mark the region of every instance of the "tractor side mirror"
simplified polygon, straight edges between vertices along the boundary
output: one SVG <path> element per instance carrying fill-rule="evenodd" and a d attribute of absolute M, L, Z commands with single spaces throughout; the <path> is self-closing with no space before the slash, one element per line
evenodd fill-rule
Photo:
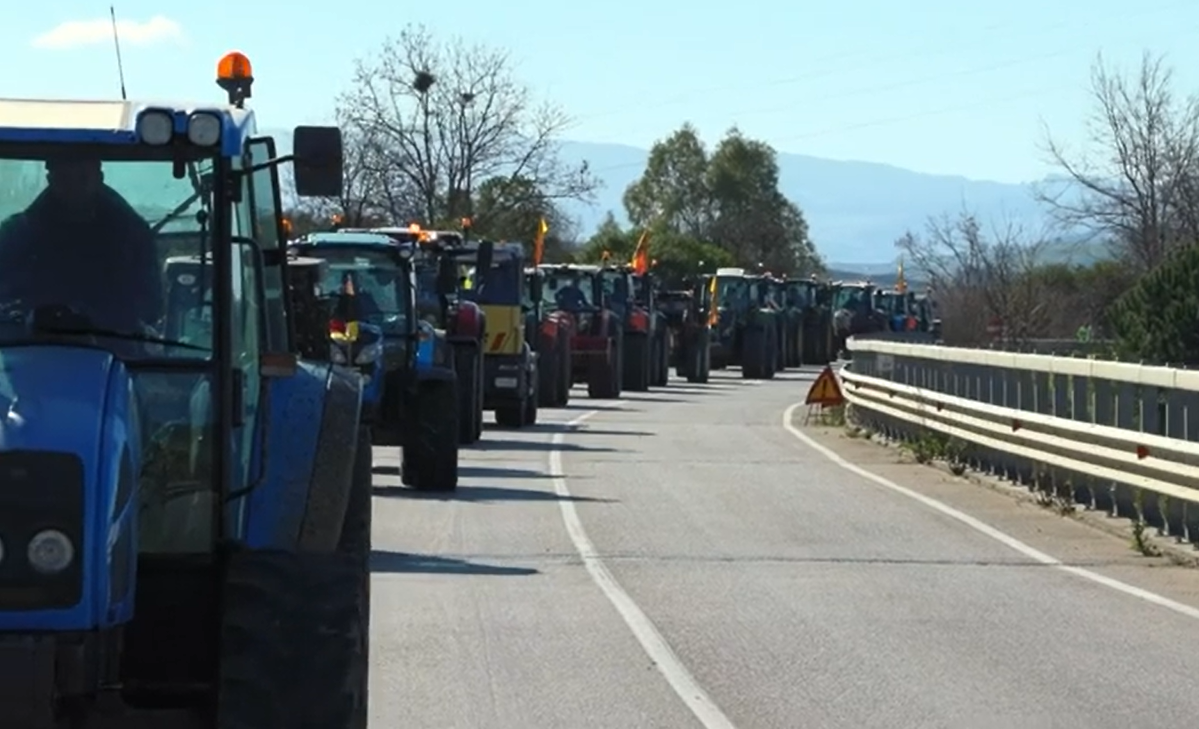
<path fill-rule="evenodd" d="M 343 174 L 344 156 L 342 135 L 339 127 L 319 126 L 297 126 L 293 133 L 294 182 L 297 195 L 304 197 L 340 197 L 343 191 Z"/>
<path fill-rule="evenodd" d="M 529 283 L 530 297 L 533 301 L 538 302 L 542 301 L 544 290 L 544 283 L 541 276 L 533 275 L 535 276 L 530 277 Z"/>

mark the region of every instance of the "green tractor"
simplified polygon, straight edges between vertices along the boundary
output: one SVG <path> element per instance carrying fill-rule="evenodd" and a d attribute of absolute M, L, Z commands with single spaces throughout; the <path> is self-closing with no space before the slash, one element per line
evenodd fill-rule
<path fill-rule="evenodd" d="M 875 308 L 875 298 L 876 286 L 867 280 L 856 282 L 836 282 L 832 284 L 832 325 L 834 344 L 833 352 L 845 357 L 849 357 L 846 345 L 849 337 L 859 335 L 886 331 L 888 327 L 885 315 Z"/>
<path fill-rule="evenodd" d="M 906 334 L 915 337 L 931 334 L 935 336 L 939 333 L 940 320 L 935 317 L 931 300 L 926 294 L 918 294 L 909 290 L 889 289 L 875 291 L 873 304 L 875 309 L 884 317 L 888 331 L 899 334 Z"/>
<path fill-rule="evenodd" d="M 770 379 L 775 375 L 779 345 L 778 336 L 777 311 L 764 304 L 763 288 L 758 277 L 748 276 L 743 268 L 719 268 L 714 275 L 715 285 L 716 325 L 713 331 L 711 359 L 713 369 L 721 369 L 728 366 L 740 366 L 743 379 Z"/>
<path fill-rule="evenodd" d="M 801 312 L 800 363 L 806 365 L 826 365 L 834 359 L 832 349 L 832 287 L 813 276 L 807 279 L 789 279 L 784 286 L 788 293 L 789 301 L 799 305 Z"/>

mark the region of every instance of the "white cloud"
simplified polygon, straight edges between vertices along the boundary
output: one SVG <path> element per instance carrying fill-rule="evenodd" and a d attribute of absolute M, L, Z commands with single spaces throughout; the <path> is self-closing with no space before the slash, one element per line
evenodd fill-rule
<path fill-rule="evenodd" d="M 112 19 L 102 18 L 93 20 L 65 22 L 33 39 L 31 45 L 36 48 L 50 50 L 61 50 L 112 42 Z M 140 46 L 168 42 L 178 43 L 183 41 L 182 28 L 177 22 L 163 16 L 155 16 L 147 21 L 117 20 L 117 28 L 121 44 Z"/>

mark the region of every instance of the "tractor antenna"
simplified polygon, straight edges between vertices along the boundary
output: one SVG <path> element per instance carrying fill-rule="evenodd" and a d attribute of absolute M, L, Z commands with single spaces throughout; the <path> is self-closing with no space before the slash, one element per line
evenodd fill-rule
<path fill-rule="evenodd" d="M 110 5 L 110 13 L 113 37 L 119 78 L 121 97 L 123 101 L 127 100 L 126 87 L 119 38 L 118 28 L 114 5 Z"/>

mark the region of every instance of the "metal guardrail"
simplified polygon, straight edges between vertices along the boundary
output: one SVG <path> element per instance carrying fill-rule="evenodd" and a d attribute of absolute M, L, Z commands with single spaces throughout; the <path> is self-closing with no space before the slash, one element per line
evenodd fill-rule
<path fill-rule="evenodd" d="M 1197 542 L 1199 532 L 1199 372 L 1091 359 L 855 339 L 848 343 L 854 359 L 840 373 L 844 394 L 866 426 L 891 436 L 912 438 L 935 432 L 965 447 L 961 457 L 968 465 L 1041 489 L 1067 496 L 1089 507 L 1139 518 L 1182 541 Z"/>

